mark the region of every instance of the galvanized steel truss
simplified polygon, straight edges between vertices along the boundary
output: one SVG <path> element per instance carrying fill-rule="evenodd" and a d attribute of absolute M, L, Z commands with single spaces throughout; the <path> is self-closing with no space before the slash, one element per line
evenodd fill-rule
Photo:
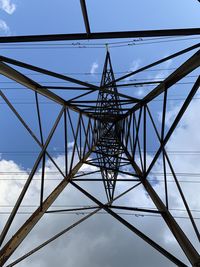
<path fill-rule="evenodd" d="M 68 184 L 74 187 L 94 202 L 96 206 L 74 209 L 63 210 L 66 211 L 91 210 L 91 212 L 76 222 L 31 251 L 7 266 L 13 266 L 45 246 L 98 212 L 104 210 L 178 266 L 187 266 L 182 261 L 170 253 L 118 214 L 115 210 L 123 210 L 152 213 L 156 213 L 163 219 L 191 264 L 193 266 L 200 266 L 200 256 L 169 210 L 166 165 L 170 170 L 198 240 L 200 241 L 200 234 L 176 174 L 165 147 L 198 89 L 200 85 L 200 77 L 198 77 L 181 107 L 170 128 L 166 132 L 166 111 L 168 90 L 175 84 L 200 66 L 200 49 L 164 80 L 150 83 L 157 84 L 144 98 L 140 99 L 123 93 L 119 93 L 117 88 L 125 86 L 136 86 L 140 83 L 123 84 L 118 82 L 178 56 L 199 48 L 199 43 L 134 71 L 115 80 L 109 52 L 107 50 L 101 84 L 97 86 L 60 74 L 9 58 L 0 56 L 0 73 L 10 79 L 33 91 L 35 95 L 35 102 L 40 133 L 39 139 L 34 133 L 3 92 L 0 90 L 0 96 L 32 137 L 41 150 L 38 156 L 21 193 L 5 225 L 0 237 L 0 243 L 2 247 L 0 253 L 0 266 L 4 266 L 10 257 L 45 213 L 60 212 L 60 210 L 53 211 L 49 209 Z M 18 42 L 85 39 L 116 38 L 185 35 L 200 34 L 200 29 L 187 29 L 129 32 L 101 33 L 91 33 L 85 1 L 80 0 L 86 30 L 84 34 L 36 36 L 0 37 L 0 42 Z M 37 209 L 9 240 L 4 242 L 15 217 L 40 164 L 42 165 L 40 197 L 40 202 Z M 135 207 L 115 205 L 115 201 L 138 186 L 142 186 L 151 199 L 157 210 Z M 38 96 L 41 95 L 60 105 L 60 111 L 47 138 L 44 138 Z M 65 121 L 63 136 L 65 143 L 65 166 L 64 170 L 60 168 L 48 150 L 49 144 L 61 120 Z M 70 82 L 73 86 L 54 87 L 40 84 L 26 76 L 15 68 L 17 67 L 43 74 L 65 81 Z M 163 173 L 165 184 L 165 201 L 161 199 L 148 179 L 151 171 L 161 156 L 163 164 Z M 51 161 L 63 179 L 46 199 L 44 198 L 45 176 L 45 168 L 47 159 Z M 151 124 L 160 145 L 151 162 L 147 165 L 147 143 L 152 141 L 147 137 L 147 119 Z M 107 199 L 107 203 L 102 203 L 95 195 L 90 193 L 80 186 L 79 181 L 92 183 L 102 181 Z M 163 93 L 163 106 L 161 131 L 158 130 L 149 105 L 153 100 Z M 72 99 L 65 99 L 56 94 L 52 89 L 75 90 L 80 90 L 84 92 Z M 122 182 L 134 183 L 127 190 L 117 196 L 115 190 L 117 183 Z M 83 164 L 95 166 L 98 170 L 85 173 L 79 172 Z M 70 156 L 68 150 L 69 130 L 74 139 Z M 91 100 L 80 100 L 81 98 L 94 93 L 98 92 L 98 98 Z M 100 173 L 102 178 L 94 179 L 87 175 Z M 72 113 L 77 113 L 77 121 L 72 120 Z M 118 174 L 128 175 L 126 179 L 119 178 Z M 125 170 L 124 166 L 132 167 Z M 78 156 L 78 162 L 74 159 Z"/>

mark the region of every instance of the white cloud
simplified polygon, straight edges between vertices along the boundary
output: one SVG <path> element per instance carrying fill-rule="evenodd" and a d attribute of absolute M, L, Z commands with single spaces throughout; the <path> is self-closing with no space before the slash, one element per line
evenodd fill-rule
<path fill-rule="evenodd" d="M 200 109 L 199 100 L 193 100 L 183 116 L 166 146 L 171 162 L 176 173 L 181 186 L 183 192 L 194 217 L 199 217 L 199 212 L 197 212 L 200 208 L 200 202 L 198 197 L 200 188 L 200 178 L 199 180 L 200 166 L 199 162 L 200 160 L 200 138 L 199 134 L 200 128 L 200 124 L 198 123 L 200 119 Z M 184 206 L 174 182 L 169 184 L 171 199 L 170 204 L 170 208 L 176 208 L 180 209 L 185 210 Z M 189 220 L 185 219 L 186 220 L 180 220 L 181 225 L 186 233 L 190 238 L 191 242 L 195 243 L 195 247 L 197 247 L 197 239 L 195 236 Z M 172 124 L 176 116 L 182 105 L 178 104 L 169 110 L 166 115 L 166 123 L 168 127 Z M 185 216 L 189 217 L 185 211 L 176 213 L 178 215 Z M 200 221 L 196 220 L 197 227 L 200 229 Z M 173 181 L 173 177 L 169 175 L 168 179 Z M 167 165 L 167 172 L 170 173 L 169 167 Z"/>
<path fill-rule="evenodd" d="M 16 5 L 15 4 L 10 1 L 12 0 L 0 0 L 0 9 L 4 10 L 6 13 L 10 14 L 10 15 L 14 13 L 16 9 Z"/>
<path fill-rule="evenodd" d="M 0 19 L 0 33 L 1 31 L 5 33 L 9 33 L 9 29 L 10 31 L 9 27 L 5 21 Z"/>
<path fill-rule="evenodd" d="M 90 265 L 97 267 L 104 266 L 109 267 L 114 265 L 118 267 L 123 265 L 123 262 L 133 260 L 140 266 L 145 266 L 146 258 L 148 259 L 148 266 L 155 267 L 157 262 L 162 263 L 162 266 L 166 267 L 170 266 L 168 261 L 150 247 L 145 245 L 146 244 L 113 218 L 109 216 L 101 215 L 96 215 L 68 233 L 68 234 L 49 245 L 40 252 L 35 254 L 21 263 L 21 266 L 55 266 L 59 265 L 63 262 L 70 267 L 81 266 L 85 267 Z M 11 261 L 23 254 L 30 249 L 39 244 L 74 221 L 79 219 L 82 215 L 77 216 L 49 215 L 41 220 L 41 221 L 24 241 L 12 258 Z M 18 195 L 23 184 L 22 182 L 18 183 L 13 181 L 1 181 L 0 193 L 2 199 L 6 200 L 2 203 L 11 205 Z M 143 226 L 143 231 L 150 235 L 149 228 L 154 233 L 156 225 L 156 232 L 163 232 L 163 227 L 159 220 L 149 218 L 146 220 L 142 217 L 132 217 L 131 219 L 137 227 Z M 84 203 L 85 199 L 77 190 L 69 187 L 57 203 L 69 205 Z M 150 204 L 150 199 L 145 195 L 142 186 L 139 189 L 131 193 L 128 198 L 129 202 L 128 204 L 142 206 Z M 12 175 L 7 173 L 4 178 L 12 179 L 16 178 L 15 172 L 25 171 L 13 161 L 0 160 L 0 171 L 14 172 Z M 24 205 L 36 203 L 37 196 L 40 183 L 38 182 L 29 192 Z M 24 220 L 24 216 L 19 216 L 16 220 L 15 227 L 11 232 L 11 236 Z M 87 188 L 88 191 L 92 190 L 96 197 L 101 197 L 97 185 L 95 189 L 92 183 Z M 48 172 L 54 172 L 55 168 L 48 160 L 46 170 Z M 54 160 L 61 166 L 64 162 L 64 156 L 61 155 Z M 94 166 L 81 169 L 87 171 L 88 169 L 94 170 Z M 145 251 L 146 257 L 141 257 L 141 251 Z M 162 242 L 163 235 L 159 235 L 159 240 Z M 51 187 L 46 180 L 45 186 Z M 56 250 L 59 254 L 59 257 L 55 257 Z M 46 178 L 53 178 L 48 174 Z M 21 177 L 26 178 L 27 174 Z M 35 178 L 40 178 L 37 174 Z M 59 177 L 55 174 L 54 178 Z M 134 254 L 132 249 L 134 246 Z M 79 251 L 78 255 L 75 251 Z M 83 185 L 84 189 L 87 186 Z M 102 259 L 102 253 L 104 256 Z"/>
<path fill-rule="evenodd" d="M 95 74 L 99 66 L 97 62 L 93 62 L 93 64 L 91 66 L 90 72 L 91 74 Z"/>
<path fill-rule="evenodd" d="M 133 60 L 129 69 L 129 71 L 134 71 L 138 69 L 141 64 L 141 59 L 135 59 L 137 60 Z"/>
<path fill-rule="evenodd" d="M 171 59 L 167 61 L 161 66 L 163 66 L 163 70 L 157 72 L 156 75 L 152 76 L 154 77 L 150 76 L 151 79 L 152 77 L 153 81 L 163 80 L 163 78 L 165 78 L 169 75 L 170 71 L 167 69 L 172 65 L 173 61 L 172 59 Z M 168 56 L 163 56 L 166 57 Z"/>
<path fill-rule="evenodd" d="M 69 267 L 81 266 L 85 267 L 89 265 L 98 267 L 103 266 L 117 266 L 121 266 L 125 260 L 130 262 L 134 259 L 138 266 L 145 266 L 148 257 L 148 266 L 153 267 L 159 262 L 165 267 L 171 266 L 168 260 L 166 260 L 157 252 L 147 245 L 140 239 L 110 216 L 96 215 L 86 222 L 77 227 L 73 231 L 51 244 L 45 249 L 38 253 L 22 262 L 22 266 L 55 266 L 60 264 L 65 261 Z M 82 216 L 49 215 L 43 218 L 26 239 L 11 259 L 11 263 L 17 256 L 18 257 L 39 244 L 68 225 Z M 131 221 L 134 225 L 148 235 L 152 236 L 153 239 L 156 238 L 158 243 L 166 245 L 172 252 L 175 246 L 174 242 L 163 223 L 160 222 L 160 219 L 148 217 L 148 218 L 131 216 L 125 218 Z M 12 161 L 2 160 L 0 162 L 0 171 L 9 172 L 14 173 L 5 175 L 4 178 L 11 179 L 10 181 L 1 181 L 0 193 L 4 205 L 13 205 L 23 185 L 23 182 L 12 181 L 16 178 L 15 172 L 20 172 L 25 170 Z M 145 194 L 142 186 L 140 186 L 125 197 L 120 204 L 143 207 L 150 207 L 154 206 L 149 197 Z M 87 203 L 85 197 L 72 187 L 68 186 L 56 203 L 69 205 L 89 203 L 93 205 L 90 201 Z M 39 194 L 40 182 L 36 181 L 31 186 L 27 194 L 26 201 L 22 204 L 27 205 L 37 203 Z M 86 190 L 93 193 L 97 198 L 102 199 L 102 193 L 99 189 L 99 184 L 90 183 L 88 186 L 81 183 Z M 11 237 L 25 218 L 18 216 L 10 234 Z M 52 163 L 47 160 L 46 169 L 46 173 L 55 172 L 56 170 Z M 64 156 L 60 155 L 54 159 L 60 167 L 64 165 Z M 46 180 L 45 185 L 47 188 L 46 192 L 53 190 L 54 186 Z M 95 171 L 94 167 L 83 165 L 82 171 Z M 121 184 L 118 193 L 127 189 Z M 59 251 L 59 257 L 52 257 L 56 251 Z M 19 178 L 26 178 L 28 174 L 24 174 Z M 52 178 L 52 175 L 48 174 L 45 179 Z M 145 253 L 146 257 L 141 257 L 141 251 Z M 54 174 L 53 178 L 59 178 L 59 175 Z M 5 217 L 1 222 L 1 226 L 5 221 Z M 77 257 L 75 250 L 80 252 Z M 157 185 L 159 191 L 163 190 Z M 36 179 L 41 178 L 37 174 Z M 134 247 L 134 254 L 131 248 Z M 89 258 L 84 256 L 89 254 Z M 157 235 L 158 232 L 163 234 Z M 100 256 L 104 254 L 103 258 Z"/>
<path fill-rule="evenodd" d="M 138 69 L 141 64 L 142 60 L 141 62 L 141 59 L 137 59 L 133 60 L 128 71 L 131 72 L 132 72 Z M 128 77 L 124 80 L 127 82 L 131 80 L 132 78 L 133 80 L 133 76 L 129 76 L 131 77 Z"/>
<path fill-rule="evenodd" d="M 16 172 L 18 173 L 23 172 L 23 174 L 20 175 L 20 178 L 25 179 L 27 178 L 27 176 L 25 173 L 24 175 L 24 170 L 13 161 L 11 160 L 7 160 L 1 159 L 0 162 L 0 173 L 4 174 L 3 175 L 2 178 L 6 179 L 10 179 L 5 181 L 0 181 L 0 196 L 1 194 L 0 204 L 10 204 L 16 201 L 16 198 L 18 194 L 19 188 L 21 186 L 23 186 L 23 183 L 15 180 L 16 176 Z M 14 178 L 14 182 L 13 180 Z"/>
<path fill-rule="evenodd" d="M 138 98 L 139 97 L 140 97 L 144 96 L 145 92 L 143 88 L 139 88 L 137 91 Z"/>

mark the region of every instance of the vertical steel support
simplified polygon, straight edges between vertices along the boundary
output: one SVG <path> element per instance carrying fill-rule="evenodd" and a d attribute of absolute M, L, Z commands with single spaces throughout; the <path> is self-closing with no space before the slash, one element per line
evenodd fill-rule
<path fill-rule="evenodd" d="M 124 152 L 129 160 L 133 168 L 138 175 L 141 179 L 141 181 L 145 189 L 151 198 L 158 210 L 160 211 L 163 218 L 171 231 L 182 249 L 190 262 L 191 262 L 192 266 L 199 266 L 200 262 L 200 257 L 197 251 L 193 246 L 185 234 L 175 220 L 162 201 L 151 185 L 146 178 L 143 178 L 143 173 L 132 158 L 128 151 L 127 151 L 125 147 L 124 148 Z"/>
<path fill-rule="evenodd" d="M 56 199 L 58 197 L 73 178 L 79 170 L 83 164 L 83 161 L 80 161 L 71 171 L 66 178 L 64 174 L 63 175 L 65 178 L 60 183 L 45 200 L 42 204 L 43 208 L 41 212 L 40 206 L 20 228 L 15 234 L 6 244 L 1 250 L 0 253 L 0 266 L 3 266 L 4 264 L 22 242 L 28 234 L 42 217 L 48 209 Z M 87 153 L 86 154 L 83 160 L 86 160 L 90 155 L 92 150 Z"/>
<path fill-rule="evenodd" d="M 48 209 L 69 183 L 75 187 L 98 205 L 99 209 L 103 209 L 152 246 L 173 262 L 179 266 L 187 266 L 112 210 L 113 206 L 115 188 L 120 168 L 128 164 L 132 166 L 136 175 L 157 208 L 157 212 L 161 215 L 171 232 L 176 239 L 192 266 L 200 267 L 200 256 L 186 235 L 180 227 L 168 209 L 168 195 L 166 171 L 166 161 L 174 177 L 176 184 L 197 236 L 200 240 L 199 233 L 168 156 L 165 150 L 165 146 L 200 85 L 200 76 L 197 80 L 167 134 L 165 136 L 165 122 L 167 102 L 167 90 L 174 84 L 200 65 L 200 51 L 197 52 L 168 77 L 141 100 L 117 92 L 116 82 L 132 75 L 190 51 L 200 46 L 198 44 L 167 57 L 142 68 L 115 80 L 109 52 L 107 52 L 102 77 L 101 86 L 99 87 L 56 73 L 27 64 L 4 57 L 0 57 L 0 73 L 34 91 L 36 98 L 36 103 L 40 134 L 40 141 L 34 134 L 0 90 L 0 95 L 8 105 L 41 148 L 41 151 L 34 165 L 22 191 L 9 217 L 0 237 L 0 244 L 2 244 L 19 208 L 40 163 L 42 162 L 40 205 L 35 211 L 0 251 L 0 266 L 4 265 L 8 259 L 22 242 L 28 234 L 43 216 Z M 28 69 L 83 86 L 88 91 L 67 101 L 3 62 Z M 104 204 L 83 188 L 75 183 L 73 179 L 83 164 L 93 152 L 96 152 L 96 159 L 90 159 L 91 166 L 96 161 L 99 165 L 109 205 Z M 148 103 L 162 93 L 164 92 L 163 110 L 161 134 L 159 134 L 153 121 L 152 122 L 159 140 L 160 146 L 148 168 L 146 163 L 147 159 L 147 112 L 152 120 L 148 107 Z M 38 98 L 38 93 L 62 106 L 61 110 L 45 143 L 43 137 Z M 63 115 L 64 119 L 65 165 L 65 169 L 63 172 L 46 150 Z M 62 175 L 63 179 L 44 201 L 43 199 L 45 164 L 45 154 L 49 157 Z M 147 177 L 162 152 L 165 187 L 165 201 L 162 200 L 149 182 Z M 77 106 L 77 99 L 99 90 L 98 99 L 90 102 L 97 104 L 88 108 L 89 113 Z M 88 36 L 92 37 L 87 12 L 85 0 L 80 0 L 86 29 Z M 68 127 L 71 127 L 72 136 L 74 140 L 74 145 L 72 151 L 71 162 L 68 162 Z M 130 108 L 123 110 L 120 97 L 135 104 Z M 73 120 L 68 109 L 79 113 L 76 127 L 73 126 Z M 138 148 L 141 167 L 136 164 L 135 153 Z M 76 151 L 80 161 L 74 166 Z M 83 115 L 87 115 L 88 123 L 86 128 Z M 141 142 L 140 133 L 143 137 L 143 142 Z M 128 151 L 130 142 L 131 153 Z M 143 124 L 143 132 L 140 130 Z"/>

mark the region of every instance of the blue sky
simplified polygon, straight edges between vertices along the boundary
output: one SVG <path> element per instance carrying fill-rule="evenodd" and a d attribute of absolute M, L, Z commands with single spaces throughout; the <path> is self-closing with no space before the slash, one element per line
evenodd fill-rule
<path fill-rule="evenodd" d="M 154 29 L 171 28 L 198 27 L 199 21 L 199 11 L 200 7 L 198 1 L 181 0 L 181 6 L 179 1 L 146 1 L 135 3 L 132 1 L 114 1 L 87 1 L 89 18 L 92 31 L 109 31 Z M 85 32 L 79 1 L 46 1 L 29 1 L 2 1 L 2 7 L 0 11 L 1 16 L 1 20 L 5 22 L 8 28 L 7 30 L 1 29 L 1 35 L 16 35 L 37 34 L 60 33 Z M 15 45 L 9 46 L 2 44 L 1 54 L 3 55 L 58 72 L 65 73 L 83 73 L 82 75 L 71 75 L 75 77 L 86 81 L 99 83 L 100 79 L 100 74 L 84 75 L 84 73 L 90 73 L 94 64 L 96 64 L 95 72 L 101 73 L 103 65 L 106 49 L 104 48 L 53 48 L 44 49 L 31 47 L 30 50 L 24 43 L 18 50 Z M 115 72 L 126 72 L 138 67 L 145 65 L 198 42 L 198 39 L 183 40 L 184 40 L 144 45 L 144 42 L 138 44 L 138 39 L 135 40 L 135 45 L 116 48 L 108 48 L 110 49 L 113 66 Z M 33 101 L 33 94 L 28 92 L 21 93 L 16 90 L 7 90 L 6 95 L 17 102 Z M 34 124 L 34 106 L 30 107 L 26 104 L 19 106 L 18 106 L 22 113 L 26 115 L 28 121 L 36 128 Z M 177 66 L 192 54 L 192 52 L 173 61 L 162 64 L 159 68 L 172 68 Z M 83 45 L 100 43 L 103 47 L 109 40 L 99 40 L 97 41 L 81 41 Z M 141 89 L 128 89 L 124 88 L 119 90 L 136 96 Z M 7 150 L 14 149 L 16 142 L 12 148 L 6 142 L 2 146 L 2 151 Z M 6 136 L 12 139 L 13 131 L 8 136 L 6 128 L 5 133 L 1 133 L 3 140 Z M 24 142 L 28 145 L 33 145 L 28 136 L 24 136 Z M 34 78 L 38 81 L 45 81 L 42 76 L 28 76 Z M 14 84 L 7 80 L 6 86 L 12 88 Z M 20 130 L 17 124 L 14 126 L 16 134 Z M 6 126 L 10 128 L 13 121 L 10 119 Z M 45 121 L 51 121 L 51 117 L 45 115 Z M 134 77 L 139 79 L 144 78 L 144 74 Z M 70 98 L 74 92 L 70 92 L 65 98 Z M 170 72 L 164 72 L 159 76 L 166 76 Z M 153 78 L 154 73 L 148 73 L 148 77 Z M 129 41 L 131 44 L 132 38 L 121 41 Z M 26 74 L 31 72 L 20 69 Z M 77 43 L 71 41 L 64 44 L 68 44 Z M 55 147 L 60 147 L 57 141 Z M 115 42 L 121 40 L 110 40 Z M 53 110 L 58 110 L 55 106 Z M 7 142 L 11 145 L 13 142 Z M 44 107 L 50 109 L 50 107 Z"/>
<path fill-rule="evenodd" d="M 199 2 L 196 0 L 184 0 L 180 1 L 166 0 L 161 1 L 155 0 L 150 1 L 146 0 L 136 1 L 126 0 L 124 2 L 117 0 L 112 0 L 108 1 L 104 0 L 91 1 L 87 1 L 89 16 L 92 31 L 105 31 L 124 30 L 170 28 L 198 27 L 199 17 Z M 70 1 L 59 0 L 55 2 L 46 0 L 43 1 L 35 0 L 24 1 L 16 0 L 11 2 L 17 6 L 11 16 L 5 12 L 1 11 L 1 18 L 5 20 L 9 26 L 13 34 L 19 35 L 22 34 L 37 34 L 54 33 L 77 32 L 84 32 L 84 27 L 79 2 L 78 0 Z"/>
<path fill-rule="evenodd" d="M 105 43 L 125 41 L 126 43 L 120 47 L 109 46 L 113 67 L 117 77 L 121 75 L 116 73 L 121 72 L 126 73 L 195 44 L 199 42 L 199 36 L 166 39 L 159 39 L 155 41 L 142 39 L 107 40 L 54 42 L 52 49 L 49 44 L 0 44 L 1 55 L 15 59 L 60 73 L 66 73 L 70 76 L 96 84 L 100 82 L 106 50 Z M 138 30 L 199 27 L 200 15 L 200 3 L 196 0 L 142 0 L 138 1 L 126 0 L 87 0 L 91 32 L 109 31 Z M 85 32 L 79 0 L 0 0 L 0 36 L 13 35 L 43 34 L 58 33 L 74 33 Z M 132 240 L 128 234 L 122 235 L 125 231 L 107 217 L 98 221 L 94 219 L 89 225 L 84 228 L 84 232 L 77 231 L 66 246 L 72 255 L 76 246 L 81 250 L 85 243 L 91 244 L 88 250 L 96 256 L 91 258 L 91 266 L 112 266 L 113 258 L 115 258 L 115 266 L 121 266 L 124 260 L 128 260 L 127 267 L 135 256 L 139 266 L 145 266 L 147 259 L 138 256 L 141 248 L 145 248 L 146 255 L 150 255 L 149 264 L 153 267 L 159 260 L 163 267 L 174 266 L 145 246 L 136 239 Z M 5 104 L 0 99 L 0 122 L 2 126 L 0 133 L 0 170 L 4 166 L 6 170 L 23 171 L 32 167 L 36 158 L 39 148 L 13 115 Z M 1 76 L 1 88 L 34 132 L 39 136 L 33 92 L 28 90 L 6 78 Z M 199 149 L 199 137 L 194 134 L 191 141 L 185 131 L 186 128 L 191 135 L 198 132 L 199 128 L 195 123 L 195 115 L 200 114 L 197 101 L 188 112 L 186 116 L 169 145 L 169 150 Z M 28 261 L 18 266 L 34 266 L 35 263 L 42 266 L 54 266 L 65 260 L 68 261 L 69 267 L 78 266 L 88 266 L 88 261 L 80 252 L 80 257 L 72 262 L 65 258 L 66 251 L 62 247 L 64 240 L 57 247 L 52 245 L 46 255 L 51 259 L 45 263 L 42 253 L 39 258 L 35 257 L 33 261 Z M 196 51 L 195 50 L 185 55 L 162 64 L 154 69 L 160 69 L 156 72 L 145 72 L 129 79 L 157 79 L 166 77 Z M 168 95 L 175 100 L 169 102 L 167 109 L 168 124 L 172 123 L 173 119 L 182 100 L 191 88 L 191 84 L 173 86 Z M 47 136 L 60 108 L 57 104 L 51 103 L 43 97 L 39 97 L 42 105 L 40 105 L 45 137 Z M 158 240 L 179 255 L 179 252 L 167 230 L 154 219 L 148 218 L 145 222 L 145 231 L 149 231 L 148 223 L 155 228 L 149 234 L 153 236 L 158 231 L 163 233 L 163 239 L 159 235 Z M 63 164 L 62 152 L 64 148 L 62 121 L 51 143 L 49 149 L 61 165 Z M 198 162 L 199 158 L 184 158 L 184 165 L 183 159 L 172 156 L 176 168 L 182 171 L 183 165 L 190 171 L 195 170 L 199 172 Z M 120 92 L 139 97 L 143 97 L 153 87 L 136 87 L 132 88 L 121 88 Z M 31 78 L 43 84 L 58 82 L 58 80 L 35 74 L 28 70 L 16 68 Z M 160 127 L 160 112 L 162 108 L 162 101 L 157 101 L 150 105 L 158 127 Z M 150 129 L 148 135 L 149 143 L 148 150 L 155 150 L 158 145 Z M 39 243 L 45 229 L 44 223 L 33 237 L 33 244 Z M 134 200 L 131 195 L 127 202 L 138 205 L 142 193 L 139 189 Z M 177 192 L 172 190 L 171 197 L 171 203 L 173 207 L 181 206 L 176 197 Z M 10 197 L 9 186 L 3 185 L 3 203 L 10 204 L 6 199 L 8 193 Z M 74 91 L 69 91 L 65 93 L 56 91 L 68 100 L 78 94 Z M 72 191 L 65 198 L 71 203 L 80 198 Z M 60 248 L 61 253 L 61 261 L 52 257 L 54 250 Z M 38 192 L 38 187 L 34 186 L 28 198 L 29 202 L 32 203 L 32 196 Z M 187 82 L 193 82 L 199 70 L 192 73 L 195 77 L 189 77 L 183 81 Z M 149 198 L 141 198 L 141 204 L 149 205 Z M 103 250 L 111 251 L 114 241 L 116 245 L 115 250 L 111 252 L 111 256 Z M 23 185 L 19 183 L 12 188 L 17 191 Z M 200 204 L 194 201 L 192 203 L 193 208 L 199 208 Z M 51 222 L 53 232 L 58 231 L 54 227 L 54 217 Z M 134 257 L 130 247 L 135 247 L 136 252 Z M 133 219 L 136 224 L 140 226 L 141 221 Z M 61 229 L 64 223 L 60 220 L 58 225 Z M 127 252 L 117 255 L 125 247 Z M 32 239 L 28 239 L 27 245 L 28 249 Z M 103 229 L 104 223 L 109 225 L 107 229 Z M 101 259 L 101 253 L 105 253 L 105 259 Z M 189 188 L 188 197 L 193 195 Z M 187 230 L 188 223 L 182 222 Z M 73 140 L 72 133 L 68 142 Z M 161 191 L 159 183 L 155 185 Z M 100 234 L 94 237 L 100 228 Z M 160 166 L 158 161 L 156 172 Z M 53 169 L 49 162 L 49 170 Z M 193 144 L 190 148 L 189 140 Z M 94 233 L 90 231 L 94 226 Z M 97 223 L 95 229 L 93 222 Z M 73 115 L 74 121 L 77 116 Z M 121 238 L 121 243 L 117 244 Z M 161 100 L 162 96 L 157 100 Z"/>

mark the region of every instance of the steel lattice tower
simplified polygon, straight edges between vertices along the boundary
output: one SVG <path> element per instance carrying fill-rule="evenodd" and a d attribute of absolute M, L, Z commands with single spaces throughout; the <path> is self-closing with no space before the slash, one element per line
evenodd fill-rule
<path fill-rule="evenodd" d="M 120 116 L 121 112 L 120 98 L 117 94 L 116 84 L 115 83 L 109 88 L 107 93 L 103 91 L 99 92 L 95 114 L 98 118 L 102 118 L 97 123 L 95 130 L 96 134 L 97 147 L 96 152 L 99 164 L 101 170 L 102 178 L 105 188 L 108 201 L 112 201 L 114 197 L 114 192 L 116 183 L 121 159 L 120 158 L 122 152 L 122 148 L 120 143 L 122 135 L 122 126 L 121 122 L 115 122 L 118 117 Z M 106 57 L 101 83 L 101 87 L 105 87 L 107 84 L 111 83 L 114 79 L 114 74 L 112 68 L 110 56 L 109 52 L 107 52 Z"/>
<path fill-rule="evenodd" d="M 75 188 L 93 202 L 96 206 L 69 210 L 92 210 L 91 212 L 44 243 L 23 256 L 8 266 L 13 266 L 67 232 L 90 217 L 103 210 L 127 227 L 130 231 L 138 236 L 171 261 L 178 266 L 187 266 L 184 262 L 173 255 L 117 213 L 116 211 L 122 210 L 156 214 L 164 221 L 192 266 L 200 267 L 200 255 L 172 214 L 169 208 L 167 177 L 167 167 L 172 175 L 180 198 L 183 203 L 196 236 L 200 242 L 200 236 L 199 231 L 166 149 L 166 145 L 184 114 L 200 86 L 200 77 L 198 77 L 181 106 L 169 130 L 166 126 L 166 111 L 169 89 L 175 84 L 200 66 L 200 49 L 196 52 L 167 77 L 161 81 L 151 82 L 155 87 L 141 99 L 119 92 L 119 88 L 129 85 L 136 86 L 140 83 L 134 83 L 123 85 L 120 81 L 171 59 L 175 58 L 200 47 L 199 43 L 152 63 L 116 79 L 114 75 L 110 54 L 107 50 L 100 86 L 96 86 L 92 84 L 6 57 L 0 56 L 0 74 L 23 86 L 34 94 L 37 117 L 40 133 L 39 138 L 32 130 L 4 93 L 0 90 L 0 96 L 38 146 L 40 151 L 12 211 L 7 220 L 0 236 L 0 266 L 5 266 L 7 261 L 46 213 L 52 213 L 51 206 L 69 184 Z M 0 37 L 0 43 L 25 42 L 61 40 L 75 40 L 138 37 L 175 36 L 200 34 L 200 29 L 187 29 L 128 32 L 91 33 L 85 2 L 81 0 L 81 4 L 86 31 L 84 34 L 71 34 L 42 36 Z M 42 166 L 40 196 L 40 202 L 37 208 L 33 213 L 19 228 L 11 238 L 6 239 L 10 229 L 39 166 Z M 142 187 L 154 205 L 155 209 L 115 205 L 116 200 L 138 187 Z M 61 109 L 47 137 L 44 138 L 41 116 L 41 108 L 39 100 L 40 95 L 53 102 Z M 61 121 L 63 122 L 63 138 L 65 145 L 65 167 L 61 168 L 47 149 Z M 164 199 L 159 196 L 149 178 L 152 170 L 160 157 L 162 158 L 164 182 L 165 186 Z M 45 184 L 45 171 L 47 158 L 52 163 L 62 178 L 59 184 L 50 192 L 48 196 L 44 196 Z M 70 82 L 70 86 L 55 87 L 41 84 L 31 79 L 23 73 L 22 69 L 42 74 L 55 79 Z M 105 204 L 93 193 L 88 191 L 78 183 L 82 181 L 91 183 L 102 182 L 106 199 Z M 161 129 L 158 129 L 149 106 L 159 95 L 163 96 L 162 102 Z M 148 128 L 150 124 L 156 136 L 159 146 L 150 162 L 147 159 L 147 144 L 153 141 L 148 137 Z M 74 89 L 84 90 L 78 96 L 67 100 L 56 93 L 54 89 L 69 90 Z M 116 189 L 118 182 L 127 181 L 132 185 L 124 192 L 117 194 Z M 80 169 L 86 164 L 96 167 L 95 171 L 84 172 Z M 69 154 L 68 142 L 70 133 L 73 138 L 73 145 Z M 89 176 L 97 173 L 101 175 L 96 178 Z M 127 175 L 126 179 L 120 178 L 118 174 Z M 86 97 L 91 95 L 95 96 L 87 99 Z M 142 82 L 143 85 L 150 82 Z"/>

